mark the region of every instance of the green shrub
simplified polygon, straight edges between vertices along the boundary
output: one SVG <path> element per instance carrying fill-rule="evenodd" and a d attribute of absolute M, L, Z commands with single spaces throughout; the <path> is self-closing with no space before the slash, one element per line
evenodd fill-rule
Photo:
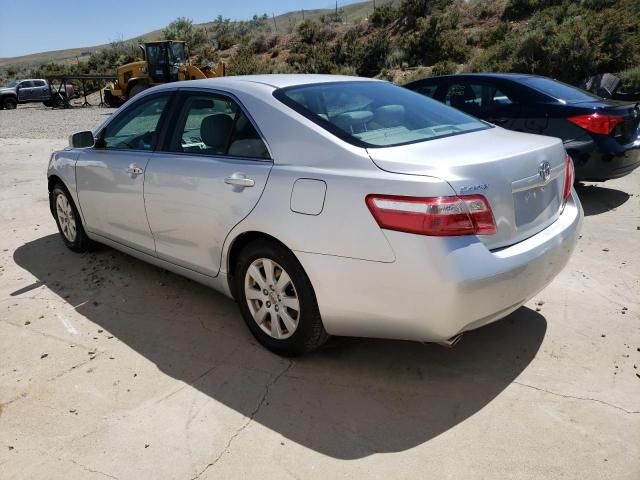
<path fill-rule="evenodd" d="M 413 32 L 407 35 L 402 42 L 411 65 L 432 65 L 438 62 L 446 60 L 463 63 L 467 60 L 470 51 L 465 34 L 460 30 L 456 29 L 459 18 L 456 12 L 445 14 L 434 14 L 426 18 L 419 19 Z"/>
<path fill-rule="evenodd" d="M 620 90 L 630 92 L 640 92 L 640 67 L 636 67 L 618 73 L 617 76 L 619 76 L 621 80 Z"/>
<path fill-rule="evenodd" d="M 437 76 L 453 74 L 457 72 L 458 66 L 455 62 L 447 61 L 442 61 L 434 64 L 431 72 L 432 76 Z"/>
<path fill-rule="evenodd" d="M 320 29 L 318 24 L 311 20 L 307 19 L 299 24 L 297 28 L 297 33 L 303 43 L 311 44 L 317 41 Z"/>
<path fill-rule="evenodd" d="M 388 3 L 376 7 L 373 12 L 369 18 L 369 20 L 374 26 L 379 27 L 383 27 L 388 25 L 395 21 L 398 17 L 398 12 L 392 3 Z"/>

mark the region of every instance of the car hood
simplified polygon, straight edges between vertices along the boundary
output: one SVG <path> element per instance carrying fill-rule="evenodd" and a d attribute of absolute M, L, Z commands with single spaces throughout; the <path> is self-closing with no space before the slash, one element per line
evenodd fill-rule
<path fill-rule="evenodd" d="M 15 87 L 0 87 L 0 93 L 6 93 L 10 92 L 15 93 L 16 90 Z"/>

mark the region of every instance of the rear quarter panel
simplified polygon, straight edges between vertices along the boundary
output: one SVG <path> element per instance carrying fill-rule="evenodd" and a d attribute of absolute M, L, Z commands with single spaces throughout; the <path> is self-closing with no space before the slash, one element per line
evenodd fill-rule
<path fill-rule="evenodd" d="M 448 184 L 437 178 L 394 174 L 377 169 L 364 148 L 356 147 L 340 140 L 303 116 L 282 104 L 272 96 L 273 88 L 262 90 L 257 87 L 255 93 L 248 88 L 234 93 L 249 111 L 268 144 L 274 160 L 274 165 L 264 192 L 258 204 L 248 217 L 231 231 L 226 240 L 223 256 L 227 257 L 229 247 L 237 236 L 248 231 L 259 231 L 277 238 L 293 251 L 345 257 L 382 262 L 394 262 L 395 255 L 386 238 L 366 206 L 365 198 L 370 193 L 413 195 L 451 195 L 452 191 Z M 322 211 L 316 216 L 291 211 L 291 197 L 294 184 L 298 179 L 316 179 L 326 183 L 326 193 Z"/>

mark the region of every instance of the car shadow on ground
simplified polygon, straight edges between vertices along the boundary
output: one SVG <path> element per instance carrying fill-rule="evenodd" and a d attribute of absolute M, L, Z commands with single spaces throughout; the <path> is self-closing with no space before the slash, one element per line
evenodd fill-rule
<path fill-rule="evenodd" d="M 575 187 L 581 202 L 586 216 L 596 215 L 604 213 L 623 205 L 630 198 L 629 194 L 620 190 L 610 188 L 599 185 L 585 184 L 578 183 Z"/>
<path fill-rule="evenodd" d="M 404 451 L 421 444 L 450 429 L 481 410 L 511 383 L 533 359 L 545 336 L 546 322 L 542 315 L 523 307 L 504 320 L 467 334 L 454 349 L 409 342 L 345 338 L 332 340 L 321 352 L 293 360 L 282 359 L 261 348 L 248 333 L 234 302 L 205 287 L 105 247 L 88 254 L 75 254 L 66 249 L 56 234 L 25 243 L 14 252 L 15 263 L 36 277 L 34 290 L 44 284 L 92 322 L 155 364 L 165 374 L 190 385 L 216 400 L 291 440 L 323 454 L 340 459 L 361 458 L 375 453 Z M 16 291 L 15 295 L 33 295 L 26 286 Z"/>

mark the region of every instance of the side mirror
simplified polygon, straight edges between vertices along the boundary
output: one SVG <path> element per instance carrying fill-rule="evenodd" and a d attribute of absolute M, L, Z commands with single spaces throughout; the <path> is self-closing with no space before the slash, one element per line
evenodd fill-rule
<path fill-rule="evenodd" d="M 83 131 L 72 134 L 69 138 L 69 144 L 71 148 L 86 148 L 94 146 L 95 140 L 92 131 Z"/>

